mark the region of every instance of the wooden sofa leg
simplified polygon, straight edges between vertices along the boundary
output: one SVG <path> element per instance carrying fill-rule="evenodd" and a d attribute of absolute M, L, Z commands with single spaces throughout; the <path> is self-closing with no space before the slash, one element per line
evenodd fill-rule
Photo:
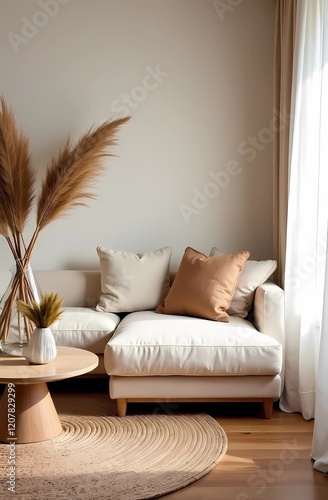
<path fill-rule="evenodd" d="M 273 407 L 273 398 L 267 398 L 263 400 L 263 415 L 265 419 L 271 419 L 272 415 Z"/>
<path fill-rule="evenodd" d="M 117 414 L 119 417 L 123 417 L 126 415 L 127 407 L 127 399 L 123 398 L 119 398 L 118 400 L 117 398 Z"/>

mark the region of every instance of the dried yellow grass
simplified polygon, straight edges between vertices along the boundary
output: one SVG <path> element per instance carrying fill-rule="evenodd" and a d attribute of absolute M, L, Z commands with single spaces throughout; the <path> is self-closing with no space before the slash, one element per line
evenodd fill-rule
<path fill-rule="evenodd" d="M 51 326 L 54 322 L 60 318 L 63 312 L 62 305 L 63 307 L 63 300 L 59 297 L 57 293 L 42 293 L 40 302 L 33 300 L 29 303 L 23 301 L 18 299 L 16 304 L 17 306 L 17 310 L 25 316 L 34 323 L 37 328 L 46 328 Z"/>

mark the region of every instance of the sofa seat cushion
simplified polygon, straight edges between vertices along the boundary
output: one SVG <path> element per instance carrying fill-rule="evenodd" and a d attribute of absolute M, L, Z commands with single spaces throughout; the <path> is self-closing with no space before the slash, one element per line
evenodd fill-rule
<path fill-rule="evenodd" d="M 197 376 L 262 375 L 274 375 L 280 373 L 282 366 L 282 346 L 276 340 L 257 331 L 251 323 L 244 319 L 231 317 L 229 323 L 216 322 L 211 320 L 175 315 L 159 314 L 152 311 L 130 313 L 121 321 L 114 334 L 106 346 L 104 354 L 104 362 L 106 371 L 109 375 L 132 376 L 177 375 Z"/>
<path fill-rule="evenodd" d="M 98 312 L 94 308 L 80 307 L 64 307 L 64 312 L 61 318 L 54 323 L 51 328 L 53 334 L 57 345 L 64 346 L 75 347 L 88 350 L 96 354 L 103 354 L 106 344 L 112 336 L 116 328 L 120 321 L 120 316 L 112 313 Z"/>

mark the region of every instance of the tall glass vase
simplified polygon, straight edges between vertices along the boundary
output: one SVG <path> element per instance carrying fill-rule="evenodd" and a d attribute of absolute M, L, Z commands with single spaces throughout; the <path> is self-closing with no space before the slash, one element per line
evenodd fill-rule
<path fill-rule="evenodd" d="M 8 286 L 0 301 L 0 350 L 8 354 L 18 356 L 22 356 L 22 350 L 28 343 L 34 328 L 33 323 L 17 311 L 16 302 L 18 298 L 28 303 L 34 300 L 40 302 L 39 292 L 30 263 L 24 265 L 20 262 L 17 262 L 10 270 L 12 275 Z"/>

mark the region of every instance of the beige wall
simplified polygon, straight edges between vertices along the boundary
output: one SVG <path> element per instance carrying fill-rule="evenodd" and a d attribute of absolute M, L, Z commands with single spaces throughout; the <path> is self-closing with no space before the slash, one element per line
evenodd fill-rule
<path fill-rule="evenodd" d="M 272 122 L 273 43 L 275 0 L 112 0 L 0 0 L 0 91 L 15 111 L 17 121 L 29 138 L 39 182 L 43 177 L 47 163 L 63 144 L 69 132 L 75 138 L 93 124 L 129 113 L 133 117 L 119 134 L 119 144 L 115 151 L 118 156 L 109 162 L 108 170 L 95 187 L 97 199 L 89 203 L 89 208 L 80 207 L 72 211 L 69 218 L 52 223 L 40 236 L 33 257 L 34 268 L 98 268 L 97 245 L 133 251 L 152 250 L 168 245 L 173 247 L 172 265 L 177 267 L 185 247 L 189 245 L 206 253 L 215 245 L 223 251 L 250 250 L 253 259 L 272 258 L 272 135 L 269 127 L 277 125 L 277 118 Z M 0 241 L 0 290 L 5 286 L 11 259 L 5 240 Z M 35 222 L 32 216 L 27 237 Z"/>

